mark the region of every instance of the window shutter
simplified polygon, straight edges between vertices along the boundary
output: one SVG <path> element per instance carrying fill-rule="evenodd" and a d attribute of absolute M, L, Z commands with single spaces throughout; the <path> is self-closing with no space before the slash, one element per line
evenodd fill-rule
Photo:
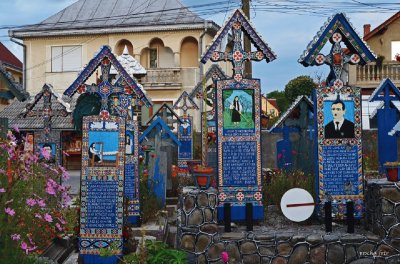
<path fill-rule="evenodd" d="M 62 47 L 51 47 L 51 71 L 54 72 L 61 72 L 62 70 Z"/>
<path fill-rule="evenodd" d="M 63 71 L 80 71 L 82 63 L 81 64 L 82 58 L 82 47 L 80 46 L 65 46 L 67 47 L 63 47 Z"/>

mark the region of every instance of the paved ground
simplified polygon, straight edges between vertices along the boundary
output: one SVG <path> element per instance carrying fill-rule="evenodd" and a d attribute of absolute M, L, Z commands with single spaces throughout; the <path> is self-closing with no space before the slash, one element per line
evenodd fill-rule
<path fill-rule="evenodd" d="M 62 263 L 65 264 L 74 264 L 78 263 L 79 252 L 74 252 Z"/>

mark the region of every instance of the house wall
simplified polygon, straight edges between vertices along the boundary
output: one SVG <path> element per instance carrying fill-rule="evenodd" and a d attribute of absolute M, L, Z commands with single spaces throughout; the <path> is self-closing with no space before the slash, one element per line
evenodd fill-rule
<path fill-rule="evenodd" d="M 400 19 L 398 19 L 392 23 L 388 26 L 386 31 L 383 31 L 383 34 L 377 34 L 369 39 L 368 40 L 367 42 L 370 47 L 374 53 L 378 56 L 379 55 L 381 55 L 385 57 L 385 61 L 391 61 L 395 59 L 391 57 L 391 42 L 394 41 L 400 41 Z"/>

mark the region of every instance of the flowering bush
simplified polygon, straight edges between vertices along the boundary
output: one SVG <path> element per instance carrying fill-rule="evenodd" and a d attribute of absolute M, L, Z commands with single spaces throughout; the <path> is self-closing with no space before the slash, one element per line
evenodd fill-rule
<path fill-rule="evenodd" d="M 13 134 L 9 133 L 7 140 L 0 141 L 0 259 L 0 263 L 23 263 L 27 254 L 40 254 L 46 245 L 56 236 L 63 236 L 69 232 L 67 222 L 65 217 L 68 210 L 67 205 L 71 200 L 66 187 L 59 184 L 61 177 L 65 180 L 69 177 L 68 173 L 63 167 L 53 164 L 48 163 L 50 156 L 45 149 L 41 149 L 39 153 L 24 152 L 19 147 Z M 43 159 L 39 159 L 40 154 Z"/>

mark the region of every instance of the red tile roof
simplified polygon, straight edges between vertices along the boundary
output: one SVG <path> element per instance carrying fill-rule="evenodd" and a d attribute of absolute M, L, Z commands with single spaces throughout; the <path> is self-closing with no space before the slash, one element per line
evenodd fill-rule
<path fill-rule="evenodd" d="M 0 61 L 2 62 L 18 68 L 22 69 L 23 66 L 21 61 L 5 46 L 0 42 Z"/>
<path fill-rule="evenodd" d="M 400 11 L 399 11 L 380 25 L 373 30 L 371 32 L 364 36 L 364 41 L 366 41 L 368 40 L 380 32 L 385 31 L 388 25 L 392 24 L 395 21 L 399 18 L 400 18 Z"/>
<path fill-rule="evenodd" d="M 268 102 L 278 111 L 279 111 L 278 105 L 276 99 L 267 99 Z"/>

